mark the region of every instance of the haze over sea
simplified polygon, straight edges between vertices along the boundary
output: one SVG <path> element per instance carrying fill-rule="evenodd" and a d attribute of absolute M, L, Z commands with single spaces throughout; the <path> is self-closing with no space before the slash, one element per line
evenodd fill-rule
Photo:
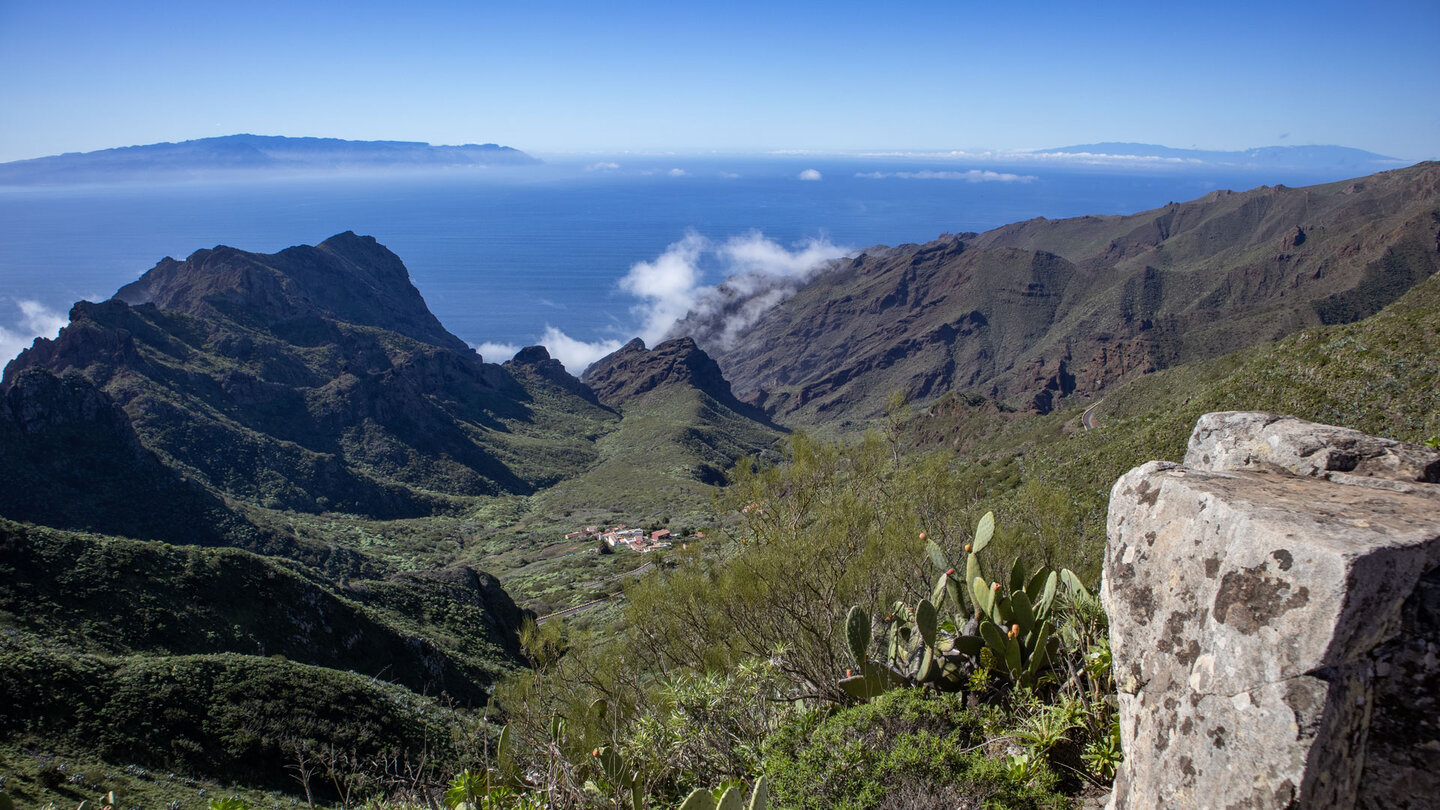
<path fill-rule="evenodd" d="M 204 181 L 163 184 L 0 189 L 0 363 L 41 335 L 52 336 L 75 299 L 102 300 L 168 255 L 177 258 L 221 244 L 264 254 L 349 231 L 372 236 L 400 256 L 427 303 L 444 325 L 497 363 L 521 346 L 544 342 L 573 372 L 637 334 L 653 341 L 703 286 L 717 284 L 733 271 L 793 272 L 797 253 L 811 259 L 887 244 L 928 241 L 948 232 L 980 231 L 1027 218 L 1131 213 L 1197 197 L 1220 187 L 1241 190 L 1264 184 L 1306 185 L 1345 177 L 1297 170 L 1257 172 L 1217 167 L 1164 168 L 973 164 L 926 157 L 799 157 L 624 157 L 553 159 L 543 166 L 406 175 Z"/>

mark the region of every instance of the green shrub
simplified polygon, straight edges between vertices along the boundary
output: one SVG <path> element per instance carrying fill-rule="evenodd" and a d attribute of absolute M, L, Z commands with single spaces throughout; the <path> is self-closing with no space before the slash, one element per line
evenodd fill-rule
<path fill-rule="evenodd" d="M 1043 763 L 1030 770 L 1028 782 L 1016 778 L 1000 760 L 998 746 L 987 745 L 982 721 L 977 712 L 965 709 L 961 697 L 908 689 L 889 692 L 868 703 L 842 709 L 826 716 L 817 713 L 800 717 L 773 734 L 766 746 L 766 770 L 775 804 L 800 810 L 861 810 L 895 805 L 964 808 L 1066 808 L 1068 801 L 1053 788 L 1055 780 Z"/>

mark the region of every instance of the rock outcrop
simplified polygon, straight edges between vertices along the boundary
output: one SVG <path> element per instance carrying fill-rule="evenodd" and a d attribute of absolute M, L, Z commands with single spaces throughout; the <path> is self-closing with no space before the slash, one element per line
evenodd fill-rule
<path fill-rule="evenodd" d="M 594 363 L 582 375 L 581 380 L 593 389 L 599 401 L 608 407 L 619 409 L 655 390 L 675 386 L 693 388 L 706 394 L 728 408 L 758 421 L 769 421 L 758 409 L 736 399 L 718 364 L 688 336 L 665 341 L 648 350 L 640 338 L 632 340 L 620 349 Z"/>
<path fill-rule="evenodd" d="M 1109 613 L 1126 761 L 1116 781 L 1111 808 L 1433 808 L 1440 786 L 1440 511 L 1440 454 L 1348 430 L 1268 414 L 1224 413 L 1201 417 L 1182 465 L 1154 461 L 1125 474 L 1112 490 L 1103 592 Z"/>

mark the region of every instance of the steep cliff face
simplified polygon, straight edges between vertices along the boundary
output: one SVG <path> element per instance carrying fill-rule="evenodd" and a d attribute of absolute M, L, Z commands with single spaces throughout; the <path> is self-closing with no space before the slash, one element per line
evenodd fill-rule
<path fill-rule="evenodd" d="M 1087 396 L 1139 374 L 1276 339 L 1303 327 L 1352 321 L 1367 317 L 1440 268 L 1440 164 L 1430 163 L 1350 181 L 1306 188 L 1264 187 L 1244 192 L 1224 192 L 1134 215 L 1030 220 L 979 234 L 948 236 L 927 244 L 870 250 L 821 274 L 765 314 L 733 342 L 722 341 L 718 326 L 693 319 L 678 326 L 713 354 L 741 399 L 757 402 L 782 422 L 861 420 L 880 411 L 889 392 L 899 390 L 920 401 L 954 389 L 990 395 L 1045 412 L 1070 396 Z"/>
<path fill-rule="evenodd" d="M 1111 803 L 1111 808 L 1430 808 L 1440 791 L 1440 731 L 1434 724 L 1440 693 L 1440 453 L 1346 430 L 1263 413 L 1215 413 L 1200 418 L 1182 466 L 1153 461 L 1121 477 L 1112 490 L 1103 592 L 1109 614 L 1125 757 Z"/>
<path fill-rule="evenodd" d="M 56 340 L 39 340 L 6 368 L 7 387 L 27 368 L 80 372 L 126 411 L 141 442 L 166 464 L 239 501 L 303 511 L 344 511 L 376 517 L 418 516 L 452 507 L 448 497 L 532 491 L 581 470 L 595 455 L 588 439 L 596 430 L 564 431 L 536 421 L 539 411 L 570 413 L 583 421 L 618 422 L 576 383 L 563 385 L 488 363 L 440 325 L 425 305 L 399 258 L 369 238 L 345 232 L 314 247 L 299 246 L 268 256 L 223 247 L 198 252 L 182 263 L 167 259 L 105 303 L 79 302 Z"/>

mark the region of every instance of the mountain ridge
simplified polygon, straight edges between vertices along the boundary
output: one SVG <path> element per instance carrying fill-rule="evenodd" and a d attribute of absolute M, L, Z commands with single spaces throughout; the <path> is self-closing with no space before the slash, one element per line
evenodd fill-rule
<path fill-rule="evenodd" d="M 201 174 L 233 175 L 263 171 L 305 172 L 351 170 L 376 170 L 533 165 L 541 161 L 515 148 L 495 144 L 433 145 L 422 142 L 386 141 L 358 141 L 330 138 L 271 136 L 237 134 L 174 142 L 166 142 L 60 154 L 0 163 L 0 185 L 56 184 L 191 176 Z"/>
<path fill-rule="evenodd" d="M 126 410 L 144 444 L 167 462 L 229 497 L 259 505 L 312 511 L 341 510 L 381 517 L 415 516 L 455 507 L 454 497 L 534 490 L 568 474 L 586 444 L 562 433 L 536 429 L 531 419 L 536 395 L 499 365 L 490 364 L 439 324 L 415 290 L 401 261 L 373 240 L 346 233 L 313 247 L 299 246 L 268 256 L 223 247 L 198 252 L 182 263 L 167 259 L 104 303 L 79 302 L 55 340 L 39 339 L 6 367 L 3 386 L 27 368 L 78 369 Z M 592 419 L 613 420 L 596 405 L 554 387 L 543 395 L 569 397 L 567 409 Z"/>
<path fill-rule="evenodd" d="M 1440 267 L 1440 163 L 1427 163 L 1375 175 L 1305 188 L 1263 187 L 1244 192 L 1221 191 L 1137 214 L 1026 220 L 979 234 L 948 235 L 927 244 L 870 249 L 815 277 L 758 319 L 733 346 L 717 340 L 723 326 L 692 315 L 671 333 L 690 335 L 714 355 L 740 399 L 757 403 L 781 423 L 859 424 L 879 413 L 890 390 L 920 401 L 959 389 L 1045 411 L 1069 396 L 1093 396 L 1118 380 L 1279 337 L 1306 326 L 1354 321 L 1375 312 Z"/>
<path fill-rule="evenodd" d="M 182 262 L 167 257 L 135 281 L 118 289 L 113 298 L 134 306 L 148 304 L 197 316 L 230 314 L 237 308 L 266 319 L 270 325 L 315 314 L 358 325 L 381 327 L 436 346 L 465 353 L 469 345 L 446 330 L 428 309 L 400 259 L 372 238 L 347 231 L 331 237 L 310 248 L 298 245 L 272 255 L 251 253 L 222 245 L 196 252 Z"/>

